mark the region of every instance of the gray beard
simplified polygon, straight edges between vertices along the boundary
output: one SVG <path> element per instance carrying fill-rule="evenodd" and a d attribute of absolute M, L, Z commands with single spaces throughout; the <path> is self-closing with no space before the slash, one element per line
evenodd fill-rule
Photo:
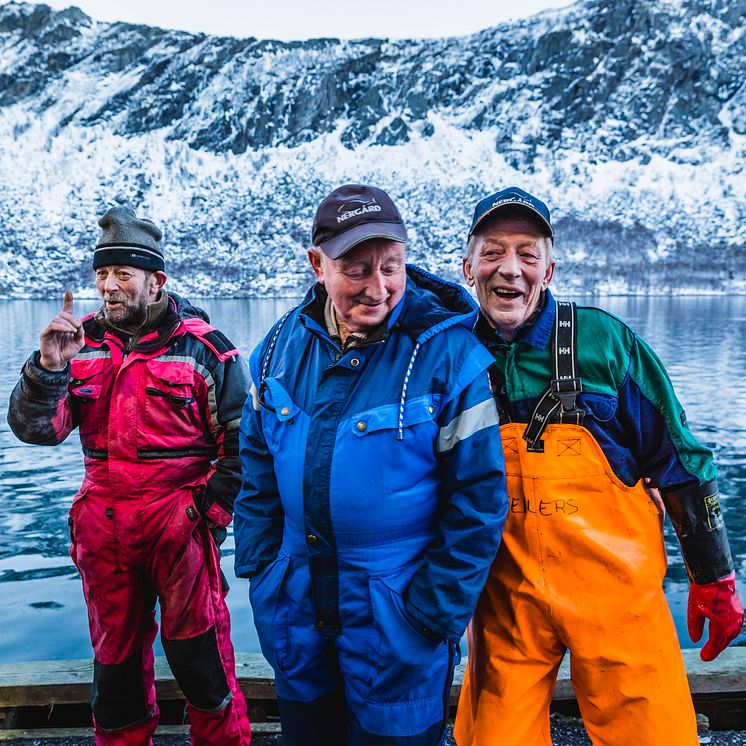
<path fill-rule="evenodd" d="M 109 323 L 124 330 L 134 332 L 140 327 L 146 318 L 147 306 L 147 300 L 143 299 L 136 307 L 121 307 L 117 309 L 110 309 L 104 306 L 104 316 Z"/>

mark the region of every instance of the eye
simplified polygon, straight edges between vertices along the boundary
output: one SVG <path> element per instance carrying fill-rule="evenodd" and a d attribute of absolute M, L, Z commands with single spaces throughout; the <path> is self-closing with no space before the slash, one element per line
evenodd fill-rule
<path fill-rule="evenodd" d="M 359 262 L 355 264 L 351 264 L 343 268 L 343 274 L 348 278 L 352 280 L 360 280 L 365 278 L 368 273 L 368 268 Z"/>
<path fill-rule="evenodd" d="M 394 275 L 399 271 L 400 267 L 400 263 L 396 263 L 392 264 L 388 264 L 383 266 L 381 270 L 383 274 L 388 275 Z"/>

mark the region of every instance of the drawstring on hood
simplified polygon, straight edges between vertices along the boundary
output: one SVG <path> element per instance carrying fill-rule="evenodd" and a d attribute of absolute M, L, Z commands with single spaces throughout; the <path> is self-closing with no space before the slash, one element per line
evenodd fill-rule
<path fill-rule="evenodd" d="M 421 345 L 418 341 L 415 346 L 411 357 L 409 363 L 401 392 L 398 419 L 398 426 L 397 441 L 403 441 L 403 418 L 408 384 L 412 369 L 419 350 Z"/>
<path fill-rule="evenodd" d="M 262 367 L 260 378 L 260 388 L 263 385 L 274 350 L 278 338 L 285 323 L 291 314 L 297 309 L 291 308 L 281 319 L 276 328 L 268 347 Z"/>

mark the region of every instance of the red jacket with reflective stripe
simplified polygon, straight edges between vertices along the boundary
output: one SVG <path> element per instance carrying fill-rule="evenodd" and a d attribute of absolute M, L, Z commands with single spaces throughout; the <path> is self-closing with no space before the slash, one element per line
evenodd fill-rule
<path fill-rule="evenodd" d="M 227 525 L 240 481 L 240 464 L 238 458 L 238 425 L 248 390 L 248 375 L 242 359 L 227 338 L 208 324 L 206 315 L 179 297 L 171 295 L 167 313 L 157 328 L 130 347 L 127 340 L 99 325 L 92 316 L 84 319 L 85 345 L 65 372 L 48 372 L 39 366 L 38 353 L 34 353 L 24 366 L 21 379 L 12 393 L 8 421 L 15 434 L 27 443 L 56 444 L 64 440 L 78 425 L 87 468 L 83 488 L 90 486 L 105 487 L 114 499 L 135 496 L 151 500 L 188 485 L 205 486 L 205 509 L 217 524 Z"/>

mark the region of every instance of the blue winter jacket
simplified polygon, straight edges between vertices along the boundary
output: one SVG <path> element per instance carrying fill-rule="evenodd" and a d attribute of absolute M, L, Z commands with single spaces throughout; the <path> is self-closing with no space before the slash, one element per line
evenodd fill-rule
<path fill-rule="evenodd" d="M 290 556 L 294 567 L 308 567 L 317 631 L 330 637 L 341 633 L 347 617 L 348 584 L 367 582 L 368 575 L 408 567 L 401 592 L 405 611 L 422 635 L 458 641 L 464 632 L 497 550 L 506 515 L 507 501 L 498 417 L 486 370 L 493 360 L 471 332 L 478 309 L 464 289 L 410 265 L 405 295 L 386 321 L 388 325 L 365 344 L 343 352 L 331 339 L 319 314 L 326 296 L 322 285 L 313 286 L 301 305 L 278 321 L 251 356 L 252 395 L 244 408 L 239 441 L 244 483 L 235 504 L 236 575 L 253 576 L 282 554 Z"/>

